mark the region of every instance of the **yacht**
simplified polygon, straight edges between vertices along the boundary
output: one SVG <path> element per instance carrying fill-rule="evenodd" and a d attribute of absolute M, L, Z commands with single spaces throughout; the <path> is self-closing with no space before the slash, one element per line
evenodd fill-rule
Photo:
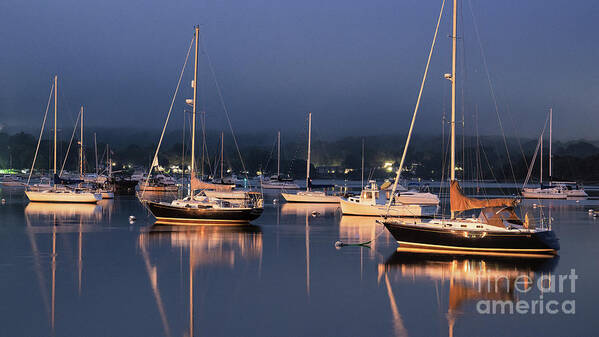
<path fill-rule="evenodd" d="M 293 189 L 299 189 L 300 187 L 295 183 L 291 177 L 287 176 L 281 175 L 280 169 L 281 149 L 280 134 L 280 130 L 277 133 L 277 174 L 269 177 L 265 178 L 261 175 L 259 176 L 260 184 L 263 189 L 280 189 L 284 190 Z"/>
<path fill-rule="evenodd" d="M 50 188 L 27 185 L 25 192 L 28 199 L 33 202 L 56 202 L 79 203 L 96 203 L 103 198 L 100 193 L 86 189 L 69 187 L 58 175 L 57 172 L 57 129 L 58 83 L 58 76 L 55 76 L 52 90 L 54 94 L 54 140 L 53 163 L 53 169 L 54 183 Z M 35 160 L 41 137 L 38 141 L 38 146 L 32 167 L 35 167 Z M 32 169 L 27 183 L 29 183 L 33 169 Z"/>
<path fill-rule="evenodd" d="M 311 147 L 310 149 L 311 141 L 311 125 L 312 115 L 310 111 L 308 119 L 308 144 L 307 161 L 306 184 L 306 191 L 300 191 L 295 194 L 289 193 L 281 193 L 282 197 L 288 202 L 322 203 L 340 203 L 340 196 L 328 195 L 323 191 L 312 191 L 311 189 L 312 185 L 310 175 L 310 161 Z"/>
<path fill-rule="evenodd" d="M 21 177 L 14 175 L 9 174 L 7 175 L 3 175 L 0 179 L 0 185 L 7 187 L 21 187 L 25 185 L 25 181 Z"/>
<path fill-rule="evenodd" d="M 195 176 L 195 142 L 192 141 L 190 164 L 190 186 L 187 197 L 181 199 L 177 199 L 170 202 L 157 202 L 143 199 L 145 191 L 140 194 L 140 199 L 156 219 L 156 223 L 161 224 L 198 225 L 217 223 L 247 223 L 259 217 L 263 211 L 263 198 L 261 194 L 256 192 L 246 192 L 242 199 L 227 199 L 207 196 L 203 192 L 195 193 L 199 180 Z M 193 91 L 193 97 L 190 101 L 193 108 L 193 120 L 195 121 L 197 108 L 197 91 L 199 44 L 199 26 L 196 26 L 194 38 L 195 42 L 195 62 L 194 79 L 192 83 Z M 157 162 L 160 144 L 155 153 L 153 162 Z M 195 139 L 195 122 L 192 128 L 192 140 Z M 168 122 L 168 118 L 164 126 L 164 130 Z"/>
<path fill-rule="evenodd" d="M 455 123 L 456 48 L 457 32 L 457 0 L 454 0 L 453 12 L 452 55 L 452 73 L 444 76 L 451 81 L 452 91 L 451 118 L 450 202 L 451 216 L 427 221 L 386 218 L 380 222 L 386 227 L 402 248 L 434 250 L 456 254 L 495 255 L 547 255 L 556 254 L 560 247 L 558 239 L 550 226 L 542 222 L 537 224 L 526 213 L 522 221 L 514 210 L 520 201 L 514 198 L 478 199 L 465 196 L 456 178 Z M 404 155 L 397 172 L 393 190 L 397 184 L 410 140 L 426 76 L 425 71 L 404 150 Z M 466 211 L 480 211 L 479 216 L 465 217 Z M 433 39 L 426 70 L 428 69 L 434 45 Z M 441 11 L 435 32 L 436 37 L 442 13 Z"/>
<path fill-rule="evenodd" d="M 523 187 L 521 193 L 524 198 L 533 199 L 556 199 L 579 198 L 587 198 L 588 195 L 582 186 L 575 182 L 566 182 L 552 181 L 552 114 L 552 108 L 550 108 L 548 117 L 549 125 L 549 175 L 550 181 L 548 185 L 544 185 L 543 180 L 543 148 L 544 128 L 540 137 L 537 151 L 540 147 L 540 158 L 539 162 L 540 170 L 540 175 L 539 179 L 540 183 L 540 187 L 536 188 L 527 187 Z M 536 156 L 537 152 L 535 151 L 533 158 L 533 163 L 530 168 L 524 184 L 526 186 L 530 177 Z"/>
<path fill-rule="evenodd" d="M 409 217 L 431 217 L 435 215 L 438 209 L 439 199 L 436 195 L 430 193 L 414 192 L 401 192 L 394 197 L 388 208 L 388 199 L 378 188 L 376 181 L 372 180 L 368 184 L 361 192 L 359 196 L 351 196 L 347 198 L 341 198 L 340 201 L 342 214 L 347 215 L 378 216 Z"/>

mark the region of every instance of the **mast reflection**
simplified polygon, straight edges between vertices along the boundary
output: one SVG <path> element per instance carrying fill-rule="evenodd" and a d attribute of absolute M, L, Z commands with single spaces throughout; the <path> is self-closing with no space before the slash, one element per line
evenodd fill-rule
<path fill-rule="evenodd" d="M 457 319 L 467 304 L 472 304 L 479 300 L 487 300 L 516 301 L 518 294 L 515 288 L 516 280 L 525 277 L 532 282 L 524 285 L 525 290 L 531 288 L 537 276 L 552 273 L 555 269 L 559 260 L 559 256 L 554 256 L 542 258 L 515 258 L 507 256 L 480 257 L 447 255 L 431 252 L 424 254 L 399 247 L 384 263 L 378 265 L 379 279 L 384 277 L 388 291 L 391 286 L 388 280 L 410 279 L 416 281 L 434 281 L 439 305 L 443 302 L 443 298 L 439 298 L 439 285 L 449 284 L 449 293 L 447 297 L 447 308 L 446 316 L 448 323 L 449 336 L 453 336 L 453 329 Z M 395 312 L 392 307 L 395 323 L 396 319 Z M 396 299 L 391 299 L 392 292 L 389 299 L 394 303 Z"/>
<path fill-rule="evenodd" d="M 29 203 L 24 210 L 26 225 L 26 231 L 31 247 L 34 259 L 34 267 L 44 304 L 49 318 L 51 331 L 54 335 L 55 326 L 56 288 L 57 260 L 58 254 L 56 248 L 59 234 L 69 234 L 76 233 L 78 245 L 77 254 L 77 266 L 78 294 L 81 295 L 82 283 L 83 255 L 83 232 L 88 230 L 85 225 L 98 223 L 102 218 L 102 207 L 94 204 L 72 204 L 50 203 Z M 50 291 L 48 291 L 43 267 L 44 262 L 42 257 L 47 256 L 39 247 L 35 236 L 50 235 L 50 243 L 51 251 L 49 256 L 50 272 Z"/>
<path fill-rule="evenodd" d="M 152 262 L 150 254 L 155 249 L 157 253 L 160 248 L 166 246 L 172 249 L 180 249 L 182 254 L 185 249 L 188 253 L 188 290 L 189 328 L 182 335 L 192 337 L 194 333 L 194 274 L 209 266 L 227 266 L 234 268 L 239 261 L 256 261 L 261 265 L 263 248 L 261 227 L 252 225 L 192 226 L 153 225 L 149 230 L 141 233 L 138 238 L 138 246 L 143 258 L 155 301 L 160 315 L 165 335 L 172 336 L 168 316 L 159 285 L 159 265 Z"/>

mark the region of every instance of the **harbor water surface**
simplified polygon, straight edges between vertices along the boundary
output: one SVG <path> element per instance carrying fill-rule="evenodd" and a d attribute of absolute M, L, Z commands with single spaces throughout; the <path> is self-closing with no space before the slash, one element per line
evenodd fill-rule
<path fill-rule="evenodd" d="M 533 207 L 538 201 L 525 202 L 531 213 L 542 212 L 549 218 L 562 246 L 556 258 L 534 259 L 477 256 L 467 257 L 420 254 L 401 250 L 385 228 L 375 218 L 341 216 L 338 205 L 281 203 L 276 195 L 266 195 L 264 214 L 249 226 L 192 226 L 178 227 L 154 225 L 154 220 L 134 196 L 124 196 L 91 205 L 28 203 L 21 190 L 3 188 L 0 193 L 4 203 L 0 206 L 0 318 L 0 336 L 438 336 L 496 336 L 511 335 L 578 336 L 593 334 L 599 327 L 595 301 L 599 296 L 599 219 L 588 214 L 589 209 L 599 209 L 599 200 L 543 201 L 543 207 Z M 524 302 L 536 308 L 535 312 L 518 312 L 484 311 L 496 301 L 513 303 Z M 335 242 L 357 243 L 373 240 L 370 246 L 335 247 Z M 564 276 L 561 292 L 558 286 L 560 275 Z"/>

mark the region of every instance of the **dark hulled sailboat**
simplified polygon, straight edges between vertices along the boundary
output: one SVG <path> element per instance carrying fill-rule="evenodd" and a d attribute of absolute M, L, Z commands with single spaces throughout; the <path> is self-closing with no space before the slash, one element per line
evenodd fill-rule
<path fill-rule="evenodd" d="M 398 219 L 387 218 L 381 221 L 403 248 L 413 248 L 422 252 L 427 252 L 433 249 L 449 253 L 488 255 L 506 254 L 510 255 L 533 254 L 556 254 L 560 247 L 556 236 L 550 227 L 538 227 L 529 220 L 528 215 L 523 222 L 517 215 L 514 210 L 518 202 L 512 198 L 482 200 L 468 197 L 464 195 L 455 176 L 455 124 L 456 45 L 457 33 L 457 0 L 453 1 L 452 65 L 452 73 L 444 76 L 451 81 L 452 91 L 451 122 L 451 180 L 450 191 L 451 219 L 433 219 L 429 221 L 405 221 Z M 427 71 L 433 49 L 431 49 L 426 69 L 403 154 L 393 187 L 392 194 L 394 194 L 399 178 L 413 128 Z M 481 209 L 479 217 L 457 218 L 456 213 Z M 437 26 L 437 31 L 441 17 L 441 12 Z"/>
<path fill-rule="evenodd" d="M 227 200 L 194 193 L 197 189 L 206 188 L 204 183 L 195 177 L 195 161 L 194 157 L 195 149 L 195 118 L 196 114 L 199 37 L 199 27 L 195 26 L 195 63 L 193 87 L 193 97 L 192 101 L 193 111 L 191 158 L 191 176 L 189 193 L 187 197 L 169 202 L 158 202 L 143 200 L 141 201 L 156 218 L 158 224 L 185 224 L 234 223 L 246 223 L 259 217 L 263 211 L 263 198 L 261 194 L 256 192 L 245 192 L 244 197 L 233 200 Z M 158 148 L 153 160 L 157 162 Z M 145 191 L 141 192 L 142 199 Z"/>

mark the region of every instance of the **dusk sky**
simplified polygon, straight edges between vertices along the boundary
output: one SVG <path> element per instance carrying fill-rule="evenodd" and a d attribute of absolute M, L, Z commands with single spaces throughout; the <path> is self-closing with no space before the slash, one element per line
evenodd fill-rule
<path fill-rule="evenodd" d="M 304 1 L 256 0 L 251 1 L 61 0 L 51 1 L 3 0 L 0 4 L 0 123 L 12 130 L 39 128 L 49 93 L 53 74 L 59 74 L 61 124 L 70 129 L 80 104 L 87 106 L 86 122 L 88 126 L 158 128 L 162 126 L 196 23 L 201 25 L 202 41 L 211 60 L 236 131 L 241 133 L 256 130 L 305 130 L 306 112 L 313 111 L 314 130 L 322 134 L 342 135 L 349 134 L 406 133 L 412 113 L 441 2 L 437 0 Z M 535 138 L 542 127 L 548 108 L 554 108 L 554 134 L 557 139 L 598 139 L 599 111 L 599 39 L 598 35 L 599 4 L 596 0 L 562 1 L 490 1 L 466 0 L 461 3 L 458 82 L 464 80 L 464 103 L 467 129 L 474 130 L 474 112 L 478 106 L 481 133 L 500 134 L 471 11 L 477 23 L 499 109 L 507 134 Z M 451 4 L 448 0 L 416 127 L 418 133 L 440 133 L 443 110 L 449 113 L 450 84 L 442 75 L 450 72 L 450 24 Z M 223 129 L 225 123 L 206 55 L 201 55 L 201 99 L 207 110 L 208 128 Z M 171 128 L 182 127 L 183 99 L 191 97 L 192 66 L 187 68 Z M 458 111 L 461 116 L 462 94 L 459 88 Z"/>

